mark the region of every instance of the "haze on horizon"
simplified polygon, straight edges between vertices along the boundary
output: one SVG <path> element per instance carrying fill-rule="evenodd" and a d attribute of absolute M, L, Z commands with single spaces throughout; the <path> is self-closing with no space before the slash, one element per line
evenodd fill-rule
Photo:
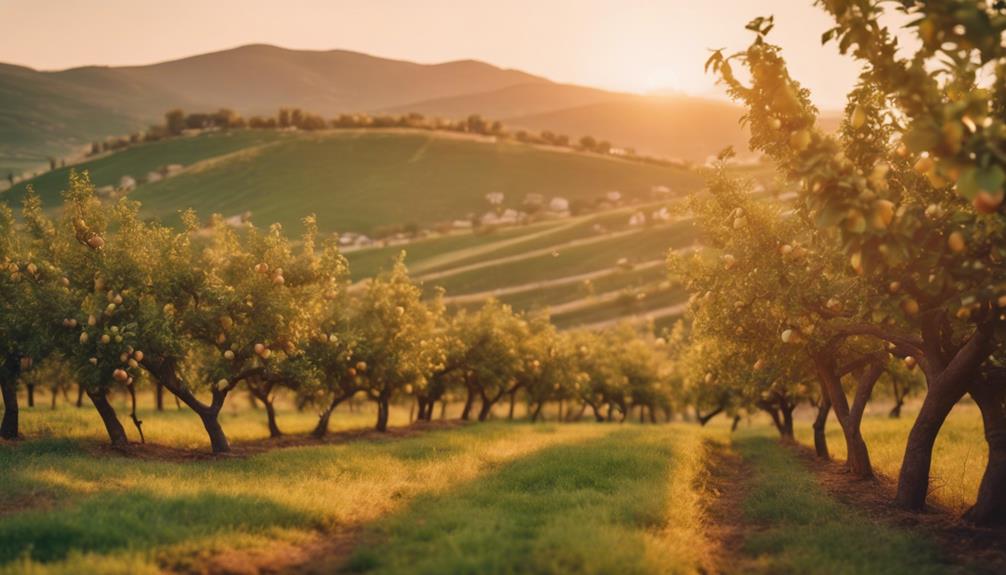
<path fill-rule="evenodd" d="M 389 58 L 432 63 L 470 58 L 539 75 L 557 81 L 637 93 L 672 91 L 704 96 L 720 96 L 720 90 L 702 68 L 711 48 L 742 49 L 751 38 L 743 25 L 756 16 L 774 14 L 778 23 L 771 39 L 783 46 L 796 76 L 811 89 L 820 108 L 840 108 L 859 71 L 855 63 L 837 54 L 835 45 L 820 46 L 820 34 L 830 25 L 827 17 L 808 0 L 724 0 L 714 3 L 684 1 L 610 0 L 476 0 L 472 2 L 387 0 L 360 1 L 334 0 L 219 0 L 209 3 L 198 0 L 178 0 L 168 3 L 127 0 L 7 0 L 0 4 L 0 20 L 9 23 L 0 37 L 0 61 L 49 71 L 87 65 L 121 66 L 147 64 L 256 43 L 311 50 L 347 49 Z"/>

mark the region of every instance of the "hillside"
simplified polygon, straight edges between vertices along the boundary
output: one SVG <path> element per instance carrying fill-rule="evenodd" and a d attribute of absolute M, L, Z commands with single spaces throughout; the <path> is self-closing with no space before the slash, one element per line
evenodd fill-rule
<path fill-rule="evenodd" d="M 587 135 L 608 140 L 618 145 L 635 147 L 641 153 L 682 158 L 701 161 L 728 145 L 733 145 L 739 153 L 747 150 L 746 133 L 739 124 L 741 111 L 730 103 L 684 96 L 642 96 L 620 95 L 614 99 L 580 106 L 507 118 L 506 123 L 511 126 L 539 130 L 547 129 L 577 137 Z"/>
<path fill-rule="evenodd" d="M 302 216 L 316 212 L 323 230 L 371 233 L 380 226 L 414 224 L 423 227 L 488 211 L 487 192 L 503 192 L 505 207 L 518 207 L 528 193 L 538 193 L 547 198 L 562 196 L 573 202 L 592 200 L 613 189 L 628 197 L 646 197 L 653 186 L 664 185 L 676 190 L 692 189 L 700 184 L 699 176 L 686 170 L 466 136 L 418 131 L 336 131 L 306 134 L 248 130 L 143 144 L 75 167 L 90 172 L 97 186 L 117 185 L 123 175 L 138 179 L 164 166 L 177 163 L 185 167 L 182 174 L 153 183 L 141 184 L 129 197 L 141 201 L 147 214 L 173 223 L 180 209 L 193 208 L 203 217 L 215 212 L 230 217 L 250 211 L 257 222 L 265 224 L 276 222 L 298 230 Z M 29 182 L 49 206 L 58 202 L 70 168 L 64 168 L 19 185 L 0 196 L 16 206 Z"/>
<path fill-rule="evenodd" d="M 139 130 L 161 119 L 165 111 L 176 106 L 192 111 L 211 111 L 225 106 L 245 115 L 272 113 L 281 106 L 293 106 L 329 117 L 342 113 L 377 112 L 415 112 L 457 119 L 474 113 L 501 120 L 512 127 L 561 132 L 576 136 L 591 134 L 640 151 L 700 161 L 742 135 L 736 123 L 737 109 L 725 104 L 699 99 L 645 97 L 556 83 L 540 77 L 471 60 L 426 64 L 387 59 L 344 50 L 320 51 L 290 50 L 268 45 L 251 45 L 157 64 L 125 67 L 91 66 L 51 72 L 0 64 L 0 173 L 18 173 L 45 164 L 49 156 L 61 157 L 78 151 L 92 140 Z M 701 136 L 693 134 L 686 140 L 675 135 L 701 125 Z"/>

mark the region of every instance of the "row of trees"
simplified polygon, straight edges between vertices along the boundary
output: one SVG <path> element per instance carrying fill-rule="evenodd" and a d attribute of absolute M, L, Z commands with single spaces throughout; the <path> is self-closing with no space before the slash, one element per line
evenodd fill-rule
<path fill-rule="evenodd" d="M 775 161 L 781 174 L 799 188 L 799 197 L 791 206 L 751 201 L 746 183 L 732 179 L 722 165 L 713 175 L 709 195 L 691 200 L 691 209 L 710 249 L 696 255 L 671 257 L 670 267 L 692 292 L 690 382 L 703 377 L 712 396 L 722 393 L 747 404 L 774 400 L 784 411 L 796 401 L 811 400 L 820 408 L 814 431 L 819 455 L 828 456 L 822 427 L 832 411 L 843 431 L 851 473 L 864 478 L 873 475 L 867 443 L 859 429 L 864 410 L 882 374 L 890 373 L 896 386 L 921 371 L 923 402 L 908 437 L 898 483 L 897 503 L 909 509 L 923 509 L 928 493 L 933 446 L 951 409 L 968 394 L 981 410 L 989 459 L 977 499 L 966 518 L 978 523 L 1006 522 L 1006 223 L 1003 205 L 1006 159 L 1006 5 L 984 1 L 895 2 L 910 18 L 920 46 L 908 55 L 881 23 L 884 7 L 873 0 L 820 2 L 836 23 L 824 36 L 864 63 L 859 85 L 850 93 L 841 129 L 832 135 L 819 130 L 807 90 L 791 77 L 779 48 L 766 41 L 773 19 L 761 17 L 747 26 L 756 36 L 748 50 L 728 56 L 717 51 L 707 63 L 737 100 L 746 106 L 751 146 Z"/>
<path fill-rule="evenodd" d="M 315 435 L 325 435 L 333 410 L 344 401 L 361 394 L 378 405 L 377 429 L 386 430 L 391 403 L 401 400 L 417 401 L 419 419 L 431 419 L 435 404 L 464 397 L 464 418 L 486 419 L 501 401 L 509 400 L 511 417 L 518 396 L 526 401 L 535 420 L 547 402 L 565 403 L 567 416 L 581 416 L 588 408 L 598 420 L 624 416 L 634 406 L 652 419 L 669 414 L 674 380 L 660 339 L 639 336 L 628 328 L 599 333 L 559 333 L 545 317 L 528 317 L 492 300 L 476 311 L 447 312 L 439 296 L 424 302 L 421 288 L 410 279 L 402 259 L 359 292 L 347 291 L 348 269 L 334 238 L 319 238 L 313 217 L 305 219 L 306 233 L 298 242 L 285 236 L 279 226 L 232 228 L 216 216 L 205 235 L 191 212 L 184 215 L 184 229 L 174 230 L 140 218 L 138 204 L 124 199 L 112 207 L 98 201 L 86 176 L 73 174 L 60 218 L 50 219 L 35 196 L 29 192 L 19 221 L 7 207 L 0 208 L 0 352 L 0 384 L 5 404 L 2 437 L 18 437 L 17 382 L 35 365 L 56 363 L 73 376 L 99 412 L 112 444 L 126 444 L 126 433 L 108 397 L 110 392 L 125 390 L 133 399 L 132 419 L 143 436 L 135 408 L 137 386 L 149 385 L 168 392 L 200 416 L 214 452 L 230 450 L 218 415 L 235 390 L 244 389 L 264 405 L 271 435 L 281 434 L 274 405 L 281 392 L 320 412 Z"/>
<path fill-rule="evenodd" d="M 187 113 L 179 108 L 166 112 L 164 124 L 152 126 L 144 132 L 92 142 L 90 155 L 122 149 L 138 143 L 155 141 L 180 135 L 189 130 L 276 129 L 296 129 L 306 131 L 330 129 L 382 129 L 395 128 L 433 130 L 475 134 L 515 140 L 523 143 L 554 146 L 601 154 L 611 154 L 615 148 L 611 143 L 588 135 L 575 140 L 566 135 L 545 131 L 537 134 L 526 130 L 509 131 L 499 120 L 491 120 L 474 113 L 461 120 L 430 118 L 418 113 L 396 114 L 342 114 L 329 120 L 319 115 L 307 112 L 299 108 L 280 108 L 275 116 L 256 115 L 246 118 L 231 109 L 224 108 L 212 113 Z M 626 158 L 668 166 L 668 161 L 637 155 L 633 149 L 624 149 L 619 153 Z"/>

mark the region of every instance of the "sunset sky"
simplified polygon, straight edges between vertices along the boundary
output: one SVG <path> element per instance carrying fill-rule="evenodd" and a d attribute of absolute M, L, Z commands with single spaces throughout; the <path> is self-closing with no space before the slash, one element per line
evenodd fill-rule
<path fill-rule="evenodd" d="M 838 55 L 834 45 L 820 47 L 819 37 L 830 21 L 810 0 L 721 0 L 717 1 L 653 0 L 212 0 L 0 0 L 0 21 L 5 23 L 0 39 L 0 61 L 49 70 L 92 64 L 109 65 L 145 64 L 252 43 L 267 43 L 295 49 L 350 49 L 380 56 L 429 63 L 469 58 L 527 71 L 559 81 L 641 93 L 667 90 L 702 95 L 719 93 L 701 69 L 711 47 L 742 48 L 751 37 L 742 27 L 754 16 L 774 14 L 778 23 L 772 39 L 786 48 L 795 75 L 813 91 L 816 102 L 824 108 L 839 108 L 858 71 L 854 63 Z"/>

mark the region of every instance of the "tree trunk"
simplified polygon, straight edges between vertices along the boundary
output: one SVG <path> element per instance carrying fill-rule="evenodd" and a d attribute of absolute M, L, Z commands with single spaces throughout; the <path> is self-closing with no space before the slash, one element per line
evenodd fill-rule
<path fill-rule="evenodd" d="M 17 394 L 15 380 L 4 377 L 0 381 L 0 390 L 4 403 L 4 413 L 2 421 L 0 424 L 0 438 L 7 440 L 13 440 L 19 438 L 19 411 Z"/>
<path fill-rule="evenodd" d="M 155 403 L 157 412 L 162 412 L 164 409 L 163 401 L 164 391 L 164 386 L 160 383 L 156 383 L 155 388 Z"/>
<path fill-rule="evenodd" d="M 27 399 L 28 407 L 32 409 L 35 405 L 35 384 L 30 383 L 25 385 L 27 393 Z"/>
<path fill-rule="evenodd" d="M 346 395 L 340 395 L 333 398 L 333 400 L 329 405 L 322 413 L 319 417 L 319 421 L 312 432 L 312 435 L 317 438 L 323 437 L 328 433 L 331 415 L 339 404 L 346 399 L 352 396 Z"/>
<path fill-rule="evenodd" d="M 997 526 L 1006 524 L 1006 411 L 1003 406 L 1006 395 L 1006 375 L 997 378 L 976 382 L 969 391 L 981 410 L 988 449 L 988 460 L 979 489 L 976 502 L 963 516 L 966 521 L 984 526 Z"/>
<path fill-rule="evenodd" d="M 509 392 L 509 399 L 508 420 L 512 421 L 514 419 L 516 398 L 516 394 L 517 390 L 516 389 Z"/>
<path fill-rule="evenodd" d="M 468 387 L 466 400 L 461 416 L 461 420 L 469 420 L 471 411 L 473 407 L 474 401 L 474 391 L 472 387 Z"/>
<path fill-rule="evenodd" d="M 383 432 L 387 430 L 390 408 L 389 398 L 383 395 L 379 396 L 377 401 L 378 405 L 378 415 L 375 429 L 378 431 Z"/>
<path fill-rule="evenodd" d="M 826 432 L 826 425 L 829 413 L 831 410 L 831 402 L 829 397 L 823 389 L 822 394 L 819 402 L 817 415 L 813 423 L 814 439 L 815 450 L 817 457 L 824 459 L 830 459 L 830 455 L 827 443 Z"/>
<path fill-rule="evenodd" d="M 538 402 L 533 412 L 531 421 L 536 423 L 539 419 L 544 403 L 545 402 Z"/>
<path fill-rule="evenodd" d="M 701 415 L 697 407 L 696 410 L 696 415 L 697 419 L 701 426 L 705 426 L 709 421 L 717 415 L 724 411 L 725 406 L 721 405 L 706 415 Z"/>
<path fill-rule="evenodd" d="M 847 448 L 847 462 L 850 472 L 857 477 L 862 478 L 874 477 L 867 446 L 859 430 L 858 424 L 854 424 L 850 416 L 850 408 L 838 374 L 834 359 L 829 350 L 815 355 L 814 360 L 815 370 L 823 388 L 827 391 L 833 410 L 842 429 Z"/>
<path fill-rule="evenodd" d="M 78 383 L 77 392 L 78 390 L 77 398 L 75 404 L 76 408 L 81 408 L 83 404 L 83 398 L 85 393 L 85 389 L 83 385 Z"/>
<path fill-rule="evenodd" d="M 740 415 L 735 415 L 732 422 L 731 427 L 731 432 L 735 432 L 737 429 L 740 423 L 741 419 L 742 419 Z"/>
<path fill-rule="evenodd" d="M 50 409 L 55 411 L 56 407 L 58 391 L 56 387 L 52 387 L 51 390 L 51 404 Z"/>
<path fill-rule="evenodd" d="M 441 401 L 440 420 L 446 419 L 446 414 L 448 403 L 446 399 Z"/>
<path fill-rule="evenodd" d="M 121 422 L 118 420 L 115 412 L 108 400 L 107 391 L 101 391 L 93 392 L 87 391 L 87 395 L 91 400 L 99 414 L 105 427 L 111 443 L 115 447 L 125 447 L 128 443 L 127 437 Z"/>
<path fill-rule="evenodd" d="M 416 400 L 417 413 L 417 417 L 418 421 L 422 421 L 426 420 L 426 416 L 427 406 L 430 402 L 424 397 L 417 397 Z M 410 421 L 412 416 L 410 411 Z"/>
<path fill-rule="evenodd" d="M 482 397 L 482 401 L 478 416 L 478 421 L 482 422 L 487 420 L 492 411 L 493 406 L 494 402 L 489 398 L 483 394 Z"/>
<path fill-rule="evenodd" d="M 604 416 L 603 416 L 599 407 L 597 404 L 590 402 L 592 403 L 588 403 L 592 410 L 595 418 L 595 421 L 599 423 L 604 422 L 605 420 Z"/>
<path fill-rule="evenodd" d="M 978 369 L 991 353 L 994 343 L 990 334 L 978 329 L 947 365 L 936 374 L 934 369 L 927 369 L 926 374 L 929 387 L 919 412 L 909 434 L 899 475 L 896 502 L 901 507 L 912 510 L 920 510 L 924 508 L 928 490 L 933 447 L 942 425 L 952 409 L 968 390 L 968 385 L 978 378 Z"/>
<path fill-rule="evenodd" d="M 780 401 L 780 410 L 782 417 L 782 425 L 781 434 L 783 439 L 794 440 L 793 416 L 792 414 L 796 407 L 795 402 L 791 403 L 785 398 Z"/>
<path fill-rule="evenodd" d="M 197 411 L 210 440 L 212 452 L 216 454 L 230 452 L 229 442 L 219 422 L 219 410 L 211 410 Z"/>
<path fill-rule="evenodd" d="M 273 400 L 267 396 L 262 399 L 267 415 L 268 428 L 270 433 L 270 438 L 277 438 L 283 435 L 277 424 L 276 413 Z"/>

